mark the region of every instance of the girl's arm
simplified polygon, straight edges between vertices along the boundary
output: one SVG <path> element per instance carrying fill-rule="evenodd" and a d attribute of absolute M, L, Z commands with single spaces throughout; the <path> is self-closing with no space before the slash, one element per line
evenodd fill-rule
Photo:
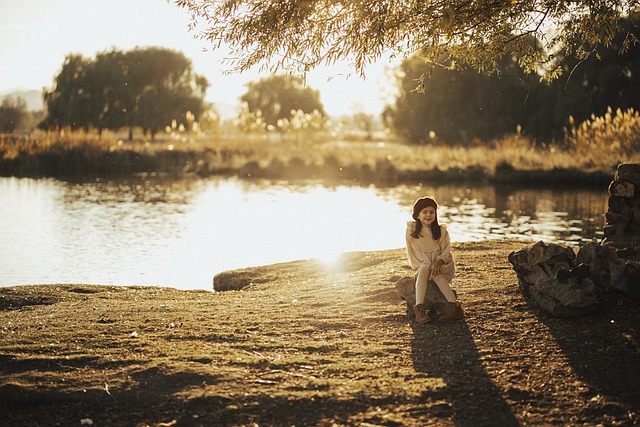
<path fill-rule="evenodd" d="M 405 237 L 406 243 L 406 248 L 407 258 L 412 269 L 416 270 L 420 263 L 417 259 L 411 245 L 411 239 L 414 238 L 410 235 L 413 231 L 411 226 L 408 224 L 406 233 Z"/>
<path fill-rule="evenodd" d="M 452 258 L 451 251 L 451 246 L 450 237 L 446 226 L 441 225 L 441 231 L 442 231 L 439 244 L 440 246 L 440 253 L 437 258 L 438 260 L 442 260 L 443 264 L 444 263 L 450 262 Z"/>

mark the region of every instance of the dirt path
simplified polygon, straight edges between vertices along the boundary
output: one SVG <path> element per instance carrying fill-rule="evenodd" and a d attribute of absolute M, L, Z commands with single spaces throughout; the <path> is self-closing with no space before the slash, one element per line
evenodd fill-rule
<path fill-rule="evenodd" d="M 216 425 L 279 426 L 399 426 L 636 425 L 640 423 L 640 312 L 637 300 L 611 299 L 596 313 L 584 318 L 560 319 L 549 317 L 527 304 L 518 292 L 516 276 L 507 261 L 508 253 L 524 246 L 511 241 L 454 245 L 460 273 L 454 283 L 467 314 L 465 321 L 416 325 L 408 321 L 392 279 L 409 274 L 402 250 L 345 255 L 342 265 L 330 269 L 309 260 L 256 268 L 251 271 L 268 280 L 238 291 L 213 292 L 156 288 L 62 285 L 0 288 L 0 426 L 132 426 L 212 426 Z"/>

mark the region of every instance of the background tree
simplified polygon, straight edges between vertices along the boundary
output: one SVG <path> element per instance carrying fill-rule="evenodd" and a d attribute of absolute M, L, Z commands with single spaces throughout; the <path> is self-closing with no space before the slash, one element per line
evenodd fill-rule
<path fill-rule="evenodd" d="M 44 92 L 44 100 L 46 105 L 47 117 L 40 126 L 49 129 L 69 128 L 75 130 L 83 128 L 88 129 L 96 112 L 96 106 L 92 102 L 92 96 L 95 96 L 91 85 L 94 68 L 94 62 L 79 55 L 72 54 L 67 56 L 60 72 L 55 80 L 54 89 Z"/>
<path fill-rule="evenodd" d="M 577 124 L 594 115 L 603 116 L 609 108 L 625 110 L 629 108 L 640 109 L 640 46 L 634 45 L 620 56 L 619 51 L 626 38 L 640 35 L 637 16 L 632 15 L 631 19 L 620 21 L 621 30 L 610 46 L 598 46 L 595 56 L 582 60 L 563 52 L 563 76 L 551 82 L 541 80 L 537 74 L 525 74 L 518 66 L 518 61 L 512 57 L 503 57 L 497 64 L 498 73 L 490 75 L 476 73 L 472 70 L 458 70 L 442 67 L 431 70 L 429 78 L 423 78 L 425 67 L 423 60 L 413 58 L 403 61 L 397 73 L 400 94 L 394 107 L 388 108 L 385 114 L 387 120 L 397 132 L 412 142 L 425 141 L 432 130 L 439 138 L 452 142 L 463 142 L 478 138 L 488 140 L 515 132 L 517 125 L 526 134 L 543 141 L 558 140 L 563 136 L 571 115 Z M 423 84 L 422 92 L 415 89 Z"/>
<path fill-rule="evenodd" d="M 277 126 L 279 120 L 291 120 L 292 112 L 300 110 L 304 113 L 310 114 L 317 110 L 322 117 L 326 116 L 320 97 L 319 92 L 305 85 L 301 77 L 290 75 L 274 75 L 248 84 L 246 93 L 241 96 L 241 101 L 246 104 L 249 113 L 261 116 L 266 125 Z"/>
<path fill-rule="evenodd" d="M 98 54 L 95 60 L 89 60 L 77 55 L 69 55 L 55 81 L 54 88 L 44 92 L 48 115 L 40 126 L 50 129 L 68 127 L 74 129 L 94 127 L 100 131 L 107 129 L 117 130 L 128 126 L 131 139 L 134 127 L 139 127 L 153 135 L 174 120 L 185 120 L 188 111 L 197 118 L 204 110 L 204 98 L 208 84 L 205 78 L 193 72 L 191 62 L 182 53 L 160 48 L 141 48 L 126 52 L 114 51 Z"/>
<path fill-rule="evenodd" d="M 20 128 L 27 118 L 26 102 L 23 98 L 5 97 L 0 105 L 0 133 L 11 133 Z"/>
<path fill-rule="evenodd" d="M 94 115 L 91 120 L 92 124 L 101 133 L 104 128 L 114 130 L 129 126 L 134 127 L 135 123 L 130 117 L 129 106 L 133 104 L 133 95 L 136 91 L 129 87 L 126 80 L 127 70 L 127 54 L 117 50 L 101 53 L 96 56 L 91 82 L 93 102 L 96 106 Z"/>
<path fill-rule="evenodd" d="M 130 51 L 126 56 L 126 69 L 125 80 L 127 85 L 136 89 L 131 92 L 131 98 L 127 107 L 130 123 L 140 127 L 154 135 L 158 130 L 162 129 L 174 119 L 186 123 L 186 113 L 190 112 L 198 118 L 204 109 L 203 99 L 208 85 L 207 79 L 193 73 L 191 61 L 182 54 L 175 51 L 159 48 L 147 48 Z"/>
<path fill-rule="evenodd" d="M 487 140 L 515 132 L 519 125 L 526 131 L 537 136 L 545 135 L 548 130 L 544 125 L 547 116 L 551 111 L 540 106 L 547 95 L 548 85 L 541 82 L 538 76 L 525 74 L 518 66 L 514 58 L 504 57 L 499 63 L 500 73 L 489 75 L 481 74 L 469 69 L 460 71 L 441 67 L 432 70 L 429 78 L 422 79 L 425 65 L 422 59 L 414 57 L 403 61 L 397 74 L 399 93 L 395 106 L 386 110 L 385 118 L 399 134 L 411 142 L 424 142 L 436 136 L 441 140 L 456 143 L 467 143 L 477 138 Z M 423 89 L 415 90 L 421 84 Z"/>
<path fill-rule="evenodd" d="M 550 125 L 560 131 L 567 125 L 569 116 L 573 117 L 577 124 L 593 116 L 602 116 L 607 112 L 608 108 L 626 110 L 630 108 L 640 111 L 640 45 L 633 45 L 622 55 L 618 54 L 629 37 L 636 38 L 640 37 L 640 14 L 634 13 L 627 19 L 621 20 L 621 29 L 609 46 L 599 46 L 595 55 L 583 60 L 568 54 L 563 62 L 563 77 L 553 82 L 553 97 L 547 104 L 554 110 L 550 118 Z"/>
<path fill-rule="evenodd" d="M 257 64 L 272 71 L 287 70 L 302 74 L 315 67 L 345 59 L 359 72 L 363 72 L 367 64 L 380 58 L 383 53 L 388 52 L 409 56 L 422 51 L 427 61 L 436 62 L 446 54 L 456 67 L 471 67 L 481 70 L 493 70 L 505 53 L 519 58 L 518 65 L 527 71 L 546 69 L 551 77 L 557 76 L 561 70 L 556 53 L 561 50 L 580 59 L 588 57 L 598 45 L 610 43 L 614 38 L 621 14 L 628 15 L 639 3 L 635 0 L 604 0 L 582 1 L 548 0 L 488 1 L 452 0 L 444 1 L 363 0 L 359 1 L 326 0 L 316 1 L 244 0 L 215 1 L 211 0 L 178 0 L 177 4 L 188 9 L 193 17 L 192 28 L 201 28 L 200 35 L 215 46 L 228 45 L 231 51 L 231 69 L 238 71 L 247 70 Z M 527 41 L 531 37 L 542 41 L 542 49 L 537 49 Z M 624 49 L 636 40 L 630 34 L 621 45 Z"/>

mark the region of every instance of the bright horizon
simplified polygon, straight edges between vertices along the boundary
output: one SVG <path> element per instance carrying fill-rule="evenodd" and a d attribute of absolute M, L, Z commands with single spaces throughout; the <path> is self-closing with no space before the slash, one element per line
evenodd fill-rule
<path fill-rule="evenodd" d="M 269 75 L 255 71 L 239 74 L 224 74 L 223 53 L 211 51 L 211 45 L 195 37 L 196 33 L 188 32 L 189 13 L 168 0 L 113 0 L 109 2 L 93 0 L 24 0 L 20 1 L 0 0 L 0 47 L 3 53 L 3 60 L 0 64 L 0 93 L 22 90 L 39 90 L 51 87 L 68 54 L 76 53 L 92 59 L 97 53 L 115 49 L 127 51 L 137 47 L 157 46 L 179 51 L 192 61 L 194 71 L 206 77 L 210 83 L 206 101 L 238 105 L 240 96 L 246 92 L 246 84 Z M 320 92 L 321 100 L 328 114 L 333 116 L 363 112 L 378 115 L 389 102 L 389 94 L 394 90 L 394 83 L 385 78 L 385 70 L 392 66 L 385 58 L 368 68 L 366 79 L 362 79 L 344 64 L 315 70 L 307 75 L 307 84 Z"/>

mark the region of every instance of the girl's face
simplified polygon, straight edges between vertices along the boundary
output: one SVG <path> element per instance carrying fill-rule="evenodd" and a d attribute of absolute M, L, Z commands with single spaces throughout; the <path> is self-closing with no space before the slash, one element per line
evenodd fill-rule
<path fill-rule="evenodd" d="M 423 226 L 425 226 L 429 227 L 435 221 L 436 217 L 436 210 L 433 206 L 428 206 L 426 207 L 420 211 L 418 218 L 421 222 Z"/>

